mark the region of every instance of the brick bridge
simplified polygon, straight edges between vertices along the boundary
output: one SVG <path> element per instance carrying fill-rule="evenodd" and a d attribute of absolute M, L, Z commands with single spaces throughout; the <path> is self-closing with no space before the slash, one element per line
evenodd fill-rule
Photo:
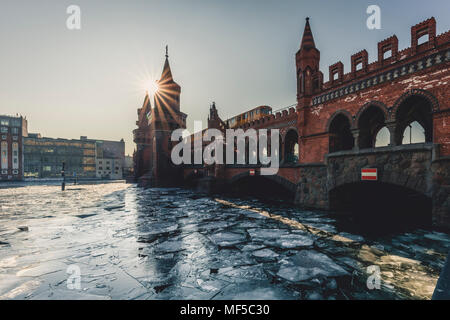
<path fill-rule="evenodd" d="M 170 141 L 170 133 L 177 128 L 185 128 L 186 115 L 179 110 L 180 87 L 173 81 L 167 57 L 158 92 L 155 97 L 153 109 L 147 94 L 142 108 L 138 109 L 138 128 L 133 132 L 137 147 L 135 154 L 135 173 L 140 183 L 155 186 L 178 185 L 200 185 L 210 190 L 236 189 L 263 193 L 267 191 L 289 197 L 298 205 L 309 208 L 341 210 L 374 210 L 400 216 L 404 219 L 416 219 L 441 227 L 450 228 L 449 182 L 450 178 L 450 109 L 448 104 L 449 92 L 450 31 L 436 36 L 436 22 L 433 17 L 411 28 L 411 47 L 398 51 L 398 37 L 393 36 L 378 43 L 378 56 L 375 62 L 368 63 L 368 52 L 364 50 L 351 56 L 351 72 L 344 73 L 342 61 L 329 66 L 329 80 L 324 83 L 323 74 L 319 69 L 320 53 L 316 47 L 308 18 L 299 50 L 296 54 L 297 98 L 296 106 L 240 123 L 232 129 L 280 129 L 280 148 L 271 152 L 279 152 L 281 163 L 278 173 L 272 176 L 259 176 L 261 164 L 230 165 L 173 165 L 170 160 L 170 153 L 174 143 Z M 222 120 L 214 103 L 210 108 L 208 127 L 225 131 L 231 122 Z M 377 181 L 361 181 L 361 171 L 365 168 L 377 168 Z"/>

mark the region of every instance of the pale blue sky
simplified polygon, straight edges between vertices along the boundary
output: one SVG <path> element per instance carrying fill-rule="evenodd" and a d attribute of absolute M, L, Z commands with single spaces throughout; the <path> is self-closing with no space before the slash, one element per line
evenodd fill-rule
<path fill-rule="evenodd" d="M 329 65 L 342 60 L 348 73 L 351 54 L 367 48 L 370 62 L 376 60 L 377 42 L 394 34 L 398 35 L 401 50 L 410 45 L 410 26 L 433 16 L 437 19 L 437 32 L 441 33 L 450 29 L 450 0 L 415 1 L 397 0 L 370 1 L 360 0 L 330 1 L 272 0 L 167 0 L 163 1 L 119 0 L 2 0 L 0 6 L 0 71 L 0 114 L 22 114 L 28 117 L 30 131 L 53 137 L 77 138 L 81 135 L 102 139 L 125 139 L 127 153 L 131 153 L 134 148 L 131 131 L 135 128 L 136 109 L 141 106 L 145 94 L 144 83 L 147 74 L 160 75 L 164 60 L 164 46 L 168 44 L 173 76 L 182 87 L 181 110 L 188 114 L 188 128 L 192 128 L 194 120 L 206 120 L 210 103 L 215 100 L 221 116 L 225 118 L 259 105 L 269 105 L 276 109 L 295 103 L 296 97 L 295 63 L 294 56 L 299 47 L 306 16 L 311 16 L 311 25 L 317 46 L 321 52 L 321 68 L 327 78 Z M 80 5 L 82 12 L 82 28 L 79 32 L 66 29 L 66 8 L 72 4 Z M 366 26 L 366 7 L 371 4 L 380 5 L 382 12 L 382 30 L 368 30 Z"/>

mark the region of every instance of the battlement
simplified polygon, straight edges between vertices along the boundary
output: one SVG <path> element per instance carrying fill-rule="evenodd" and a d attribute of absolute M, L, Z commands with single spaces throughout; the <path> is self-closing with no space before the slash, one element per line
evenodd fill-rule
<path fill-rule="evenodd" d="M 450 30 L 440 35 L 436 35 L 436 22 L 434 18 L 431 18 L 411 27 L 411 46 L 400 51 L 398 49 L 398 38 L 394 35 L 388 38 L 378 42 L 378 56 L 376 61 L 368 63 L 368 54 L 365 49 L 351 56 L 351 71 L 345 74 L 343 66 L 341 61 L 329 66 L 329 80 L 323 84 L 321 92 L 313 98 L 312 105 L 316 105 L 338 97 L 364 89 L 370 86 L 394 79 L 400 76 L 412 73 L 433 65 L 449 61 Z M 429 37 L 423 42 L 418 41 L 424 37 Z"/>
<path fill-rule="evenodd" d="M 297 117 L 297 112 L 295 108 L 294 107 L 290 107 L 287 109 L 285 109 L 261 118 L 261 119 L 249 122 L 237 128 L 245 130 L 252 128 L 257 129 L 262 126 L 266 128 L 268 126 L 282 122 L 287 120 L 296 119 Z"/>
<path fill-rule="evenodd" d="M 323 86 L 324 90 L 328 90 L 337 86 L 341 83 L 363 77 L 369 73 L 378 71 L 397 62 L 414 56 L 415 55 L 442 45 L 448 43 L 450 39 L 450 30 L 436 37 L 436 22 L 434 18 L 431 18 L 411 27 L 411 47 L 406 48 L 401 51 L 398 50 L 398 37 L 394 35 L 388 38 L 378 42 L 378 60 L 368 64 L 368 54 L 366 49 L 356 53 L 351 56 L 351 72 L 345 74 L 342 65 L 342 71 L 340 68 L 341 61 L 334 64 L 329 67 L 330 73 L 330 77 L 329 81 L 325 82 Z M 428 41 L 419 45 L 418 40 L 425 36 L 428 36 Z M 332 79 L 337 72 L 342 73 L 337 79 Z M 385 55 L 390 52 L 390 55 Z"/>

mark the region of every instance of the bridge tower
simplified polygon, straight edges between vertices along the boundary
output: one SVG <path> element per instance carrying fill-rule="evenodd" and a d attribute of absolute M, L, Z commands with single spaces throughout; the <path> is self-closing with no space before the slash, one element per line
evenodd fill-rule
<path fill-rule="evenodd" d="M 297 91 L 298 109 L 308 105 L 312 96 L 322 90 L 323 76 L 322 72 L 319 70 L 320 56 L 320 51 L 316 48 L 313 35 L 310 27 L 309 18 L 306 18 L 306 23 L 299 51 L 296 54 L 297 84 Z"/>
<path fill-rule="evenodd" d="M 171 152 L 173 145 L 178 142 L 171 142 L 171 135 L 174 130 L 181 128 L 186 128 L 186 114 L 180 111 L 180 101 L 181 87 L 174 81 L 168 58 L 168 52 L 166 47 L 165 61 L 161 77 L 157 82 L 158 88 L 154 95 L 154 103 L 152 109 L 144 108 L 140 109 L 141 114 L 146 111 L 145 116 L 140 115 L 140 119 L 145 119 L 147 125 L 141 131 L 145 137 L 146 145 L 146 151 L 137 156 L 135 163 L 140 164 L 145 167 L 139 170 L 137 178 L 142 185 L 158 187 L 174 186 L 179 185 L 182 180 L 182 169 L 173 165 L 171 161 Z"/>
<path fill-rule="evenodd" d="M 323 73 L 319 70 L 320 60 L 320 52 L 316 47 L 309 20 L 307 17 L 300 48 L 296 55 L 297 94 L 297 125 L 299 141 L 298 140 L 299 152 L 299 161 L 302 162 L 305 156 L 305 145 L 301 138 L 307 134 L 305 132 L 308 121 L 308 116 L 307 107 L 310 105 L 312 97 L 322 91 L 323 79 Z"/>

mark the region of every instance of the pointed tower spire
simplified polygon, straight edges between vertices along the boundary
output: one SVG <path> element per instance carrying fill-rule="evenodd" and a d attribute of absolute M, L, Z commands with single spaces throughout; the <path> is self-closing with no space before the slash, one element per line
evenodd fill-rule
<path fill-rule="evenodd" d="M 172 75 L 170 66 L 168 58 L 168 45 L 166 45 L 165 63 L 163 69 L 162 73 L 161 78 L 159 81 L 160 84 L 168 83 L 173 81 L 173 77 Z"/>
<path fill-rule="evenodd" d="M 323 81 L 323 76 L 319 69 L 320 59 L 320 51 L 316 48 L 314 38 L 311 29 L 309 18 L 307 17 L 300 48 L 296 55 L 297 79 L 297 95 L 300 105 L 300 99 L 304 97 L 310 97 L 321 90 Z M 309 103 L 305 99 L 302 104 Z"/>
<path fill-rule="evenodd" d="M 313 35 L 311 29 L 309 21 L 309 17 L 307 17 L 302 40 L 301 44 L 300 49 L 303 49 L 308 50 L 312 48 L 315 48 L 315 44 Z"/>
<path fill-rule="evenodd" d="M 157 82 L 158 86 L 158 90 L 160 94 L 155 96 L 154 104 L 156 108 L 163 105 L 168 106 L 166 105 L 172 104 L 171 109 L 179 111 L 179 101 L 181 90 L 180 86 L 174 81 L 169 62 L 168 46 L 166 46 L 165 51 L 165 61 L 161 77 Z"/>
<path fill-rule="evenodd" d="M 150 95 L 147 89 L 146 92 L 143 105 L 143 109 L 146 110 L 150 110 L 151 108 L 151 104 Z"/>

